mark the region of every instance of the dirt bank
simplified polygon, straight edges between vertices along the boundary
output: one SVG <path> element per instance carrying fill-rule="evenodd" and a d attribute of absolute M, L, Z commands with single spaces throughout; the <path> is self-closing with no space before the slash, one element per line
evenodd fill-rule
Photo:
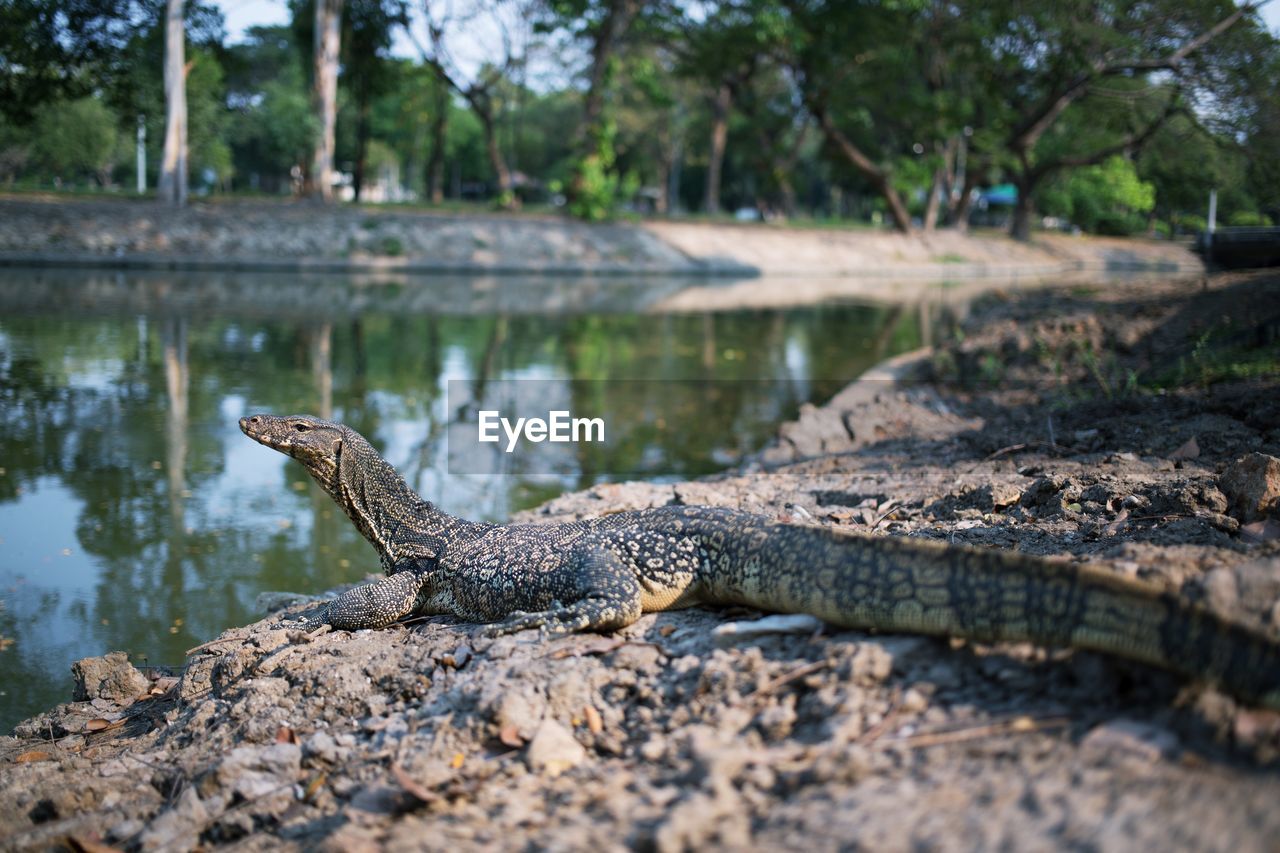
<path fill-rule="evenodd" d="M 79 673 L 85 697 L 25 723 L 1 747 L 0 837 L 17 850 L 64 842 L 165 850 L 236 844 L 238 849 L 836 849 L 1042 848 L 1268 850 L 1280 834 L 1280 717 L 1151 669 L 1090 654 L 798 627 L 799 633 L 722 637 L 715 628 L 759 614 L 698 610 L 650 615 L 615 637 L 578 636 L 543 644 L 530 632 L 492 642 L 448 618 L 430 618 L 378 632 L 303 634 L 271 619 L 226 633 L 194 654 L 181 680 L 139 681 L 121 661 L 95 661 Z M 823 524 L 1089 559 L 1120 573 L 1144 576 L 1280 637 L 1280 545 L 1265 458 L 1280 456 L 1280 274 L 996 296 L 980 304 L 938 353 L 916 363 L 928 377 L 906 385 L 862 382 L 782 428 L 778 443 L 746 468 L 694 483 L 608 485 L 558 499 L 527 515 L 541 522 L 666 503 L 724 504 Z"/>
<path fill-rule="evenodd" d="M 610 224 L 590 225 L 556 217 L 438 214 L 397 209 L 256 201 L 196 203 L 179 212 L 147 202 L 0 196 L 0 263 L 138 268 L 414 272 L 536 273 L 587 275 L 647 274 L 672 275 L 848 277 L 885 276 L 950 279 L 997 276 L 1055 276 L 1081 270 L 1125 270 L 1200 271 L 1200 260 L 1183 246 L 1163 242 L 1046 236 L 1028 246 L 995 234 L 967 235 L 944 233 L 906 237 L 885 232 L 687 223 Z"/>

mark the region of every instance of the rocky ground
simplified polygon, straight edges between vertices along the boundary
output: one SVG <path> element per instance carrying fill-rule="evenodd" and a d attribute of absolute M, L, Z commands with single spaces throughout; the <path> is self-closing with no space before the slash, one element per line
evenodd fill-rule
<path fill-rule="evenodd" d="M 960 279 L 989 276 L 1054 277 L 1076 270 L 1150 269 L 1168 271 L 1202 269 L 1198 258 L 1182 245 L 1158 241 L 1044 235 L 1027 245 L 993 232 L 973 235 L 944 231 L 911 237 L 873 230 L 800 228 L 758 224 L 668 222 L 587 224 L 556 216 L 441 213 L 398 207 L 340 205 L 325 207 L 303 202 L 256 200 L 197 202 L 179 211 L 144 201 L 0 195 L 0 263 L 157 268 L 163 269 L 328 270 L 391 272 L 479 272 L 725 276 L 801 276 L 807 279 L 894 276 Z"/>
<path fill-rule="evenodd" d="M 695 610 L 650 615 L 614 637 L 578 636 L 543 643 L 533 631 L 492 641 L 449 618 L 419 619 L 378 632 L 304 632 L 279 620 L 313 607 L 304 601 L 196 649 L 184 673 L 146 679 L 118 657 L 80 663 L 76 700 L 22 724 L 0 747 L 0 846 L 15 849 L 468 849 L 931 849 L 1021 848 L 1270 850 L 1280 836 L 1280 717 L 1153 669 L 1087 653 L 839 631 L 794 618 L 761 634 L 751 612 Z M 895 367 L 898 383 L 868 379 L 781 428 L 778 444 L 741 469 L 695 483 L 606 485 L 558 499 L 528 514 L 528 520 L 550 521 L 666 503 L 724 504 L 814 523 L 1072 557 L 1157 582 L 1280 638 L 1280 274 L 1248 274 L 1198 280 L 999 295 L 982 302 L 935 353 Z"/>

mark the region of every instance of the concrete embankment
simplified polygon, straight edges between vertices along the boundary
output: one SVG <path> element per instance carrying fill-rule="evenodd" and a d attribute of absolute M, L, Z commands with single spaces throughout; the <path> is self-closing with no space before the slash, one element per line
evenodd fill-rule
<path fill-rule="evenodd" d="M 1167 242 L 1045 235 L 1026 245 L 994 233 L 965 235 L 949 232 L 908 236 L 879 231 L 803 228 L 758 224 L 715 224 L 674 222 L 587 224 L 551 216 L 437 213 L 397 209 L 344 206 L 325 208 L 305 203 L 254 201 L 198 203 L 178 212 L 149 202 L 0 196 L 0 265 L 243 271 L 594 275 L 660 275 L 826 279 L 873 278 L 948 280 L 1059 277 L 1068 273 L 1141 270 L 1188 274 L 1203 270 L 1199 258 L 1182 245 Z"/>

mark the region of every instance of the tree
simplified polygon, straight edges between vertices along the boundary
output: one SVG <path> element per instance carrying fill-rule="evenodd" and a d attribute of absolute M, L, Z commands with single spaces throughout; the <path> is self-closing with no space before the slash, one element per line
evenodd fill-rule
<path fill-rule="evenodd" d="M 40 106 L 59 99 L 80 97 L 110 86 L 115 79 L 128 73 L 128 65 L 122 61 L 122 52 L 138 26 L 146 17 L 148 4 L 117 0 L 5 0 L 0 28 L 0 115 L 21 126 L 31 121 Z"/>
<path fill-rule="evenodd" d="M 1002 160 L 1019 192 L 1010 233 L 1018 239 L 1028 239 L 1035 194 L 1041 183 L 1057 171 L 1099 164 L 1117 154 L 1135 151 L 1152 138 L 1163 124 L 1184 109 L 1184 99 L 1208 81 L 1213 58 L 1203 56 L 1211 44 L 1257 8 L 1218 0 L 1144 2 L 1117 0 L 1080 7 L 1057 0 L 1009 0 L 1003 3 L 970 3 L 967 14 L 983 21 L 980 31 L 1001 34 L 989 43 L 991 73 L 989 95 L 994 100 Z M 1109 134 L 1095 134 L 1091 145 L 1054 139 L 1051 131 L 1071 108 L 1095 110 L 1115 95 L 1131 103 L 1130 118 L 1123 127 L 1113 124 Z"/>
<path fill-rule="evenodd" d="M 164 75 L 166 128 L 157 194 L 159 199 L 173 206 L 185 206 L 188 192 L 188 154 L 186 81 L 184 0 L 167 0 L 165 26 L 165 54 Z"/>
<path fill-rule="evenodd" d="M 315 200 L 328 202 L 332 199 L 337 109 L 337 86 L 341 40 L 341 27 L 343 0 L 314 0 L 313 75 L 313 108 L 316 119 L 311 169 L 308 178 L 308 194 Z"/>
<path fill-rule="evenodd" d="M 355 129 L 356 148 L 352 184 L 354 199 L 359 202 L 363 193 L 371 132 L 371 120 L 373 104 L 376 98 L 390 90 L 394 83 L 394 70 L 388 54 L 395 28 L 408 25 L 407 9 L 403 0 L 350 0 L 345 4 L 343 40 L 343 81 L 351 95 L 356 114 Z"/>
<path fill-rule="evenodd" d="M 301 174 L 311 155 L 316 132 L 316 123 L 304 68 L 311 51 L 302 49 L 292 28 L 286 26 L 252 27 L 242 42 L 229 48 L 227 59 L 227 101 L 233 111 L 229 137 L 232 147 L 236 172 L 249 188 L 274 192 L 292 184 L 292 171 Z"/>
<path fill-rule="evenodd" d="M 117 163 L 121 139 L 118 129 L 118 117 L 100 98 L 85 97 L 73 100 L 55 101 L 39 109 L 27 136 L 36 166 L 61 179 L 74 180 L 83 176 L 92 176 L 103 188 L 110 183 L 112 169 Z"/>
<path fill-rule="evenodd" d="M 913 229 L 908 207 L 894 181 L 891 153 L 906 148 L 895 127 L 883 119 L 904 107 L 900 94 L 905 83 L 920 79 L 910 55 L 906 8 L 892 4 L 847 3 L 822 0 L 785 0 L 788 20 L 778 26 L 778 50 L 796 80 L 804 106 L 814 118 L 830 150 L 854 171 L 883 200 L 895 229 L 907 233 Z M 890 92 L 894 102 L 870 110 L 867 101 Z"/>
<path fill-rule="evenodd" d="M 587 85 L 583 100 L 581 117 L 575 137 L 576 154 L 568 187 L 569 207 L 575 215 L 590 220 L 602 219 L 612 214 L 621 184 L 616 169 L 616 122 L 610 110 L 618 72 L 617 55 L 642 13 L 660 17 L 669 12 L 662 3 L 645 3 L 640 0 L 549 0 L 538 26 L 548 32 L 558 30 L 568 33 L 570 40 L 587 44 L 589 58 L 586 70 Z"/>
<path fill-rule="evenodd" d="M 1103 163 L 1061 173 L 1043 187 L 1037 198 L 1038 207 L 1048 214 L 1062 216 L 1088 232 L 1117 235 L 1129 235 L 1142 229 L 1145 216 L 1155 206 L 1155 186 L 1140 179 L 1132 161 L 1120 155 L 1114 155 Z"/>
<path fill-rule="evenodd" d="M 453 14 L 449 4 L 425 0 L 423 5 L 427 40 L 417 44 L 423 60 L 444 84 L 461 96 L 480 123 L 484 133 L 486 150 L 496 187 L 497 204 L 505 209 L 520 207 L 512 176 L 498 137 L 499 114 L 506 106 L 499 94 L 503 83 L 510 80 L 526 63 L 531 44 L 527 28 L 534 14 L 534 0 L 474 0 L 459 14 Z M 468 33 L 473 38 L 480 32 L 499 50 L 491 52 L 487 60 L 476 64 L 476 71 L 468 73 L 455 53 L 457 43 Z M 443 128 L 437 128 L 436 139 L 443 135 Z"/>
<path fill-rule="evenodd" d="M 709 214 L 719 213 L 722 176 L 731 113 L 736 101 L 741 101 L 769 47 L 774 18 L 739 0 L 721 0 L 699 9 L 700 17 L 696 20 L 687 14 L 676 20 L 678 36 L 671 40 L 679 59 L 679 73 L 684 77 L 697 80 L 705 85 L 710 112 L 710 128 L 706 177 L 704 186 L 703 211 Z"/>

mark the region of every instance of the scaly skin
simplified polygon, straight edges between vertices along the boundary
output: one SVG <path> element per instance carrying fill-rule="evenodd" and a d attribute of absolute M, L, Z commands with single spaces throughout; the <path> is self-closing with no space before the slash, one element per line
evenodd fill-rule
<path fill-rule="evenodd" d="M 255 415 L 239 421 L 249 438 L 298 459 L 339 504 L 380 555 L 386 579 L 345 592 L 326 609 L 325 620 L 338 629 L 381 628 L 409 615 L 452 614 L 469 621 L 492 623 L 491 636 L 537 627 L 550 636 L 579 631 L 612 631 L 633 623 L 642 613 L 705 604 L 743 604 L 770 611 L 811 614 L 839 626 L 960 637 L 982 642 L 1017 641 L 1098 651 L 1214 681 L 1241 698 L 1280 709 L 1280 645 L 1255 631 L 1226 621 L 1153 585 L 1127 580 L 1097 568 L 1018 554 L 897 538 L 870 537 L 827 528 L 781 524 L 761 516 L 723 508 L 662 507 L 555 525 L 497 525 L 474 523 L 448 515 L 418 496 L 362 436 L 345 426 L 308 417 Z"/>

